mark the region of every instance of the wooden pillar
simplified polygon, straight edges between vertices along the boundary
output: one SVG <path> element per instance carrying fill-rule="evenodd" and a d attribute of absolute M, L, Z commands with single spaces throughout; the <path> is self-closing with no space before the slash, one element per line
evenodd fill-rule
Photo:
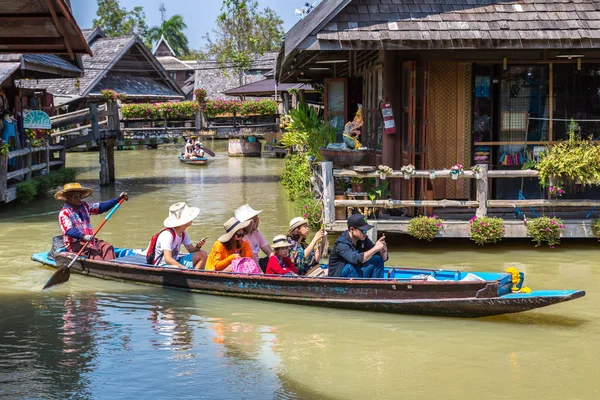
<path fill-rule="evenodd" d="M 402 105 L 401 101 L 402 91 L 397 89 L 401 87 L 400 80 L 402 76 L 401 66 L 398 61 L 398 53 L 395 51 L 384 51 L 383 70 L 383 96 L 391 100 L 394 116 L 396 128 L 396 133 L 389 135 L 384 132 L 382 135 L 382 164 L 397 169 L 401 163 L 401 148 L 402 126 L 401 121 L 402 109 Z M 392 180 L 390 187 L 392 198 L 398 199 L 401 198 L 401 182 L 396 180 Z"/>
<path fill-rule="evenodd" d="M 290 107 L 289 103 L 290 99 L 290 93 L 286 91 L 285 91 L 281 93 L 282 97 L 283 105 L 283 113 L 285 114 L 289 114 Z"/>
<path fill-rule="evenodd" d="M 25 163 L 24 168 L 28 168 L 28 172 L 25 175 L 25 181 L 31 180 L 32 176 L 32 170 L 31 172 L 32 162 L 33 153 L 30 148 L 29 150 L 24 159 L 25 159 Z"/>
<path fill-rule="evenodd" d="M 476 214 L 477 217 L 482 217 L 487 215 L 488 186 L 488 164 L 477 164 L 481 169 L 481 174 L 480 179 L 477 179 L 477 200 L 479 204 Z"/>
<path fill-rule="evenodd" d="M 0 154 L 0 202 L 7 202 L 8 198 L 7 187 L 7 178 L 8 158 L 8 154 Z"/>
<path fill-rule="evenodd" d="M 107 140 L 98 140 L 99 153 L 100 171 L 100 185 L 105 186 L 110 184 L 110 171 L 108 151 L 108 145 Z"/>
<path fill-rule="evenodd" d="M 324 217 L 324 222 L 325 226 L 335 221 L 335 210 L 334 206 L 335 192 L 334 186 L 333 167 L 333 163 L 328 161 L 321 163 L 321 169 L 323 185 L 323 195 Z"/>
<path fill-rule="evenodd" d="M 45 149 L 43 152 L 43 157 L 44 161 L 46 164 L 45 172 L 47 175 L 50 171 L 50 163 L 51 159 L 49 146 L 48 144 L 45 148 Z"/>
<path fill-rule="evenodd" d="M 107 116 L 108 120 L 107 125 L 107 134 L 100 134 L 97 118 L 97 105 L 90 103 L 90 113 L 92 121 L 92 128 L 99 147 L 100 167 L 100 186 L 108 185 L 115 181 L 114 148 L 116 139 L 120 137 L 120 121 L 119 104 L 116 102 L 107 102 L 107 109 L 108 113 Z"/>
<path fill-rule="evenodd" d="M 302 104 L 306 104 L 306 94 L 304 89 L 300 89 L 299 92 L 299 103 Z"/>

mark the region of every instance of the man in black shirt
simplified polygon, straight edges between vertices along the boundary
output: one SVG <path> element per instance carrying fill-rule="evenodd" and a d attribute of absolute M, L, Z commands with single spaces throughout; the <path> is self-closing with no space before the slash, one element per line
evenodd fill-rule
<path fill-rule="evenodd" d="M 348 228 L 336 241 L 329 258 L 328 276 L 333 277 L 374 278 L 382 278 L 384 271 L 384 262 L 388 260 L 387 247 L 384 235 L 374 244 L 367 236 L 367 232 L 373 227 L 367 223 L 366 218 L 360 214 L 354 214 L 349 217 L 347 222 Z"/>

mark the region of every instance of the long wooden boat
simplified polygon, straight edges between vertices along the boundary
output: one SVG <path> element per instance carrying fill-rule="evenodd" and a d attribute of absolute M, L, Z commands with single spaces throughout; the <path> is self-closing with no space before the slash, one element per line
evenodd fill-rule
<path fill-rule="evenodd" d="M 208 163 L 208 159 L 203 157 L 198 157 L 187 159 L 185 159 L 183 155 L 180 154 L 178 157 L 181 162 L 185 164 L 194 165 L 205 165 Z"/>
<path fill-rule="evenodd" d="M 504 273 L 398 268 L 385 268 L 385 279 L 358 279 L 323 277 L 303 277 L 254 274 L 253 275 L 207 271 L 182 270 L 176 268 L 148 266 L 143 256 L 134 256 L 131 250 L 123 249 L 116 251 L 118 258 L 110 261 L 78 260 L 72 265 L 72 272 L 100 278 L 150 284 L 211 294 L 232 296 L 297 304 L 422 315 L 462 317 L 482 317 L 530 310 L 579 298 L 585 295 L 585 290 L 543 290 L 526 293 L 510 291 L 513 284 L 511 274 Z M 32 260 L 55 268 L 68 265 L 75 255 L 71 253 L 58 253 L 52 261 L 48 252 L 33 254 Z M 522 288 L 524 276 L 521 272 L 518 289 Z"/>

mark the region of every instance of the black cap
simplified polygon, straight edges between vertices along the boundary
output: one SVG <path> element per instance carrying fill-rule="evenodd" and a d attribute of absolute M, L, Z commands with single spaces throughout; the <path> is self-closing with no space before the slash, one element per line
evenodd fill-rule
<path fill-rule="evenodd" d="M 347 224 L 348 228 L 352 228 L 351 227 L 365 231 L 369 230 L 374 227 L 373 226 L 368 224 L 367 221 L 366 217 L 359 213 L 351 215 L 348 219 Z"/>

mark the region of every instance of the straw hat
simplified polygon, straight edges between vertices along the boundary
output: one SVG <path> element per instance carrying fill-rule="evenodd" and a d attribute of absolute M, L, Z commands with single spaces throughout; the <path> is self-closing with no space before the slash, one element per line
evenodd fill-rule
<path fill-rule="evenodd" d="M 66 201 L 66 194 L 73 192 L 78 192 L 82 193 L 82 199 L 90 196 L 93 192 L 92 188 L 83 187 L 78 183 L 66 183 L 61 190 L 55 193 L 54 198 L 58 200 Z"/>
<path fill-rule="evenodd" d="M 294 231 L 297 227 L 298 228 L 303 225 L 308 225 L 308 220 L 305 219 L 301 217 L 296 217 L 291 220 L 289 224 L 289 228 L 288 232 L 290 233 Z"/>
<path fill-rule="evenodd" d="M 169 215 L 164 221 L 164 226 L 168 228 L 174 228 L 188 223 L 194 220 L 200 213 L 200 209 L 196 207 L 190 207 L 184 202 L 180 202 L 173 205 L 169 208 Z"/>
<path fill-rule="evenodd" d="M 235 218 L 239 221 L 246 221 L 251 219 L 263 211 L 261 210 L 257 211 L 252 208 L 249 204 L 245 204 L 235 209 L 234 214 Z"/>
<path fill-rule="evenodd" d="M 290 247 L 290 244 L 287 237 L 284 235 L 278 235 L 273 238 L 273 243 L 271 247 L 274 249 Z"/>
<path fill-rule="evenodd" d="M 217 239 L 219 242 L 226 243 L 229 241 L 238 230 L 246 228 L 252 222 L 249 220 L 242 222 L 233 217 L 226 221 L 223 226 L 226 233 L 221 236 Z"/>

